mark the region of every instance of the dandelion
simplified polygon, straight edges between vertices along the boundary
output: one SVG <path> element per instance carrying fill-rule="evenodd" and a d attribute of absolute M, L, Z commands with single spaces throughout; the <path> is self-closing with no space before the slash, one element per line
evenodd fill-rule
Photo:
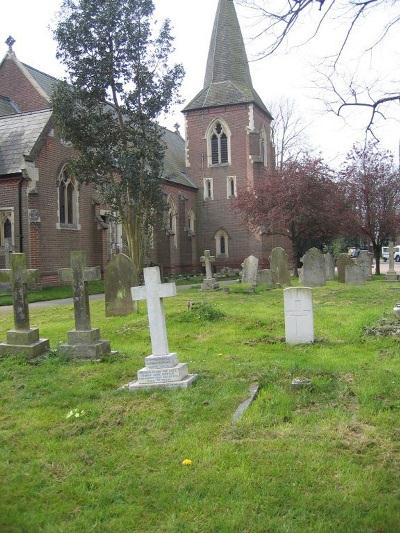
<path fill-rule="evenodd" d="M 190 459 L 186 459 L 188 458 L 184 459 L 182 462 L 182 465 L 187 466 L 191 466 L 192 464 L 192 460 Z"/>
<path fill-rule="evenodd" d="M 71 410 L 67 413 L 66 418 L 67 419 L 72 418 L 70 417 L 78 418 L 84 415 L 86 411 L 82 410 L 81 411 L 77 408 Z"/>

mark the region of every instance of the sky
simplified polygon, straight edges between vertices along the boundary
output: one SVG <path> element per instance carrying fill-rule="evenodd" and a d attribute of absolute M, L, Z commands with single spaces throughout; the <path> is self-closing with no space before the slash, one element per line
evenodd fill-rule
<path fill-rule="evenodd" d="M 293 99 L 298 113 L 307 125 L 307 142 L 332 165 L 339 166 L 354 142 L 363 142 L 365 138 L 364 126 L 367 119 L 365 112 L 346 110 L 344 119 L 336 116 L 326 110 L 326 103 L 331 96 L 321 89 L 320 75 L 317 71 L 323 58 L 337 51 L 338 37 L 346 30 L 342 19 L 327 24 L 317 38 L 302 46 L 296 46 L 308 39 L 310 25 L 316 21 L 312 14 L 306 18 L 280 50 L 273 55 L 261 60 L 256 60 L 265 43 L 260 39 L 253 38 L 261 27 L 251 11 L 238 6 L 238 14 L 250 62 L 253 84 L 267 106 L 283 98 Z M 10 34 L 16 39 L 14 51 L 21 61 L 56 77 L 63 77 L 65 71 L 56 58 L 56 44 L 53 39 L 51 28 L 55 26 L 61 0 L 14 0 L 3 3 L 0 24 L 0 57 L 7 52 L 7 46 L 2 44 Z M 171 19 L 175 41 L 174 61 L 182 63 L 187 73 L 181 91 L 182 100 L 187 103 L 202 89 L 210 38 L 218 0 L 155 0 L 157 19 L 167 18 Z M 361 20 L 356 33 L 350 41 L 343 57 L 343 75 L 349 77 L 357 76 L 371 84 L 375 92 L 381 83 L 387 88 L 400 83 L 400 54 L 393 30 L 371 54 L 364 53 L 378 29 L 384 26 L 386 13 L 378 13 L 370 20 Z M 399 159 L 400 123 L 399 105 L 388 112 L 389 119 L 381 121 L 375 130 L 382 146 L 391 150 Z M 180 105 L 168 116 L 161 119 L 163 124 L 172 129 L 175 123 L 184 124 Z"/>

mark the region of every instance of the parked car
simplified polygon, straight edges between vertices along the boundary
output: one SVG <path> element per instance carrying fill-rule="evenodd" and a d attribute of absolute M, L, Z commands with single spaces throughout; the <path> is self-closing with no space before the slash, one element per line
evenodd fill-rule
<path fill-rule="evenodd" d="M 382 248 L 382 253 L 381 255 L 384 262 L 386 262 L 389 258 L 389 247 L 385 246 L 383 247 Z M 400 262 L 400 245 L 396 245 L 394 248 L 394 258 L 396 262 Z"/>

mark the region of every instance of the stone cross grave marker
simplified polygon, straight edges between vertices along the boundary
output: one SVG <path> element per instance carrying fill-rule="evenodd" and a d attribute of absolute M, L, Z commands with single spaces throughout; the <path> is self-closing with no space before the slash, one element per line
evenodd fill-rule
<path fill-rule="evenodd" d="M 304 255 L 301 259 L 303 266 L 303 282 L 306 287 L 318 287 L 326 285 L 326 269 L 325 260 L 323 254 L 316 248 L 310 248 Z"/>
<path fill-rule="evenodd" d="M 273 283 L 276 285 L 285 286 L 291 286 L 291 279 L 288 264 L 288 256 L 286 252 L 283 248 L 279 247 L 274 247 L 271 253 L 270 262 L 270 266 L 272 274 Z"/>
<path fill-rule="evenodd" d="M 285 324 L 285 329 L 286 343 L 291 344 L 302 344 L 314 342 L 314 329 L 313 310 L 312 289 L 305 287 L 284 288 L 284 302 Z"/>
<path fill-rule="evenodd" d="M 129 390 L 135 390 L 145 388 L 186 388 L 194 382 L 198 375 L 188 374 L 188 364 L 179 362 L 176 353 L 170 353 L 169 350 L 163 298 L 176 296 L 176 283 L 161 283 L 159 267 L 144 268 L 144 276 L 145 286 L 132 288 L 132 301 L 146 300 L 152 350 L 152 354 L 145 358 L 145 367 L 138 371 L 138 381 L 130 382 L 127 386 Z"/>
<path fill-rule="evenodd" d="M 347 254 L 346 253 L 342 253 L 338 255 L 338 257 L 336 263 L 338 274 L 338 281 L 342 283 L 345 283 L 345 272 L 346 266 L 351 266 L 355 263 L 354 262 L 351 257 Z"/>
<path fill-rule="evenodd" d="M 107 317 L 116 316 L 126 316 L 134 311 L 131 293 L 131 288 L 133 284 L 134 276 L 134 266 L 132 260 L 124 254 L 120 253 L 113 256 L 111 260 L 107 265 L 105 269 L 104 281 L 105 285 L 105 313 Z"/>
<path fill-rule="evenodd" d="M 258 269 L 258 265 L 259 261 L 257 257 L 251 255 L 243 261 L 242 268 L 242 283 L 246 283 L 252 285 L 253 287 L 257 285 Z"/>
<path fill-rule="evenodd" d="M 206 273 L 206 277 L 203 281 L 201 288 L 203 290 L 212 290 L 218 288 L 218 284 L 212 274 L 212 263 L 215 262 L 215 256 L 211 255 L 209 250 L 205 250 L 203 255 L 200 259 L 203 266 L 205 266 Z"/>
<path fill-rule="evenodd" d="M 397 274 L 395 270 L 394 251 L 394 245 L 393 241 L 389 241 L 389 256 L 388 260 L 389 262 L 389 267 L 388 271 L 385 276 L 385 280 L 388 281 L 397 281 Z"/>
<path fill-rule="evenodd" d="M 75 251 L 70 254 L 71 260 L 71 268 L 64 268 L 59 270 L 59 277 L 62 283 L 72 283 L 75 321 L 75 330 L 68 332 L 68 343 L 60 345 L 59 352 L 67 358 L 88 359 L 99 359 L 111 354 L 110 343 L 100 339 L 100 333 L 99 329 L 93 329 L 91 325 L 89 298 L 87 286 L 87 281 L 101 280 L 101 274 L 100 267 L 86 267 L 86 253 L 79 251 Z"/>
<path fill-rule="evenodd" d="M 11 289 L 13 301 L 14 323 L 15 329 L 7 332 L 7 343 L 0 344 L 0 355 L 11 354 L 9 355 L 20 354 L 26 355 L 29 357 L 35 357 L 49 351 L 49 340 L 39 338 L 39 328 L 30 328 L 30 323 L 28 299 L 28 287 L 38 280 L 38 271 L 33 269 L 26 269 L 26 259 L 25 254 L 19 253 L 11 254 L 10 261 L 10 269 L 4 269 L 0 270 L 0 282 L 7 284 Z"/>

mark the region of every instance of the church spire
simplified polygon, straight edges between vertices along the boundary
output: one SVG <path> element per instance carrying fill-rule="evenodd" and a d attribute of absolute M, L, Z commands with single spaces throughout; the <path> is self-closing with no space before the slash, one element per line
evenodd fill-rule
<path fill-rule="evenodd" d="M 208 57 L 203 89 L 186 107 L 184 111 L 196 109 L 244 103 L 254 103 L 270 116 L 268 111 L 253 86 L 243 39 L 233 0 L 219 0 L 211 40 Z"/>

